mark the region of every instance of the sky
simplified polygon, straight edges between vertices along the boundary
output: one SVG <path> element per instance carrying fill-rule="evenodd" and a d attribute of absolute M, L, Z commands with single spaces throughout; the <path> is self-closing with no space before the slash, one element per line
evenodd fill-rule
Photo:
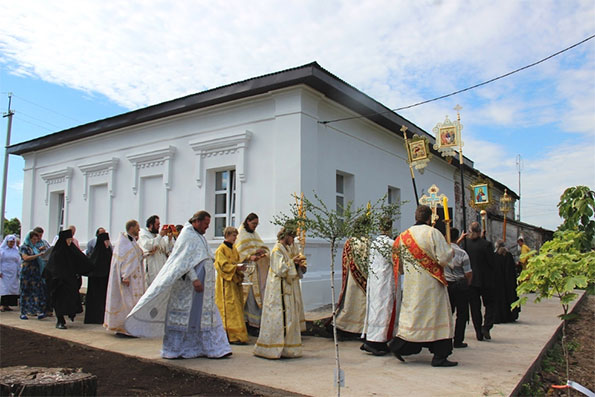
<path fill-rule="evenodd" d="M 321 66 L 388 107 L 399 108 L 465 88 L 538 61 L 595 34 L 595 4 L 592 0 L 540 1 L 427 0 L 263 1 L 114 1 L 26 1 L 0 5 L 0 112 L 8 111 L 8 92 L 12 93 L 13 118 L 11 143 L 23 142 L 61 130 L 241 80 L 317 61 Z M 556 206 L 563 191 L 569 186 L 586 185 L 595 189 L 595 38 L 541 64 L 476 89 L 397 113 L 429 132 L 448 115 L 451 120 L 456 119 L 455 105 L 460 104 L 465 155 L 473 160 L 476 168 L 519 193 L 518 155 L 521 159 L 521 221 L 554 230 L 561 223 Z M 21 218 L 24 162 L 20 156 L 10 156 L 6 216 Z M 5 143 L 7 118 L 0 123 L 0 140 Z"/>

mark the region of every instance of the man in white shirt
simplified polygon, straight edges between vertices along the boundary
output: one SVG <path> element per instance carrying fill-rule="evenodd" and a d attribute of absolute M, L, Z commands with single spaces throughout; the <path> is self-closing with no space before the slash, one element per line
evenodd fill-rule
<path fill-rule="evenodd" d="M 174 246 L 175 241 L 169 229 L 160 228 L 160 219 L 156 214 L 147 219 L 146 224 L 146 228 L 141 229 L 139 235 L 138 243 L 143 251 L 144 263 L 146 274 L 146 281 L 148 287 L 151 284 L 165 263 Z"/>

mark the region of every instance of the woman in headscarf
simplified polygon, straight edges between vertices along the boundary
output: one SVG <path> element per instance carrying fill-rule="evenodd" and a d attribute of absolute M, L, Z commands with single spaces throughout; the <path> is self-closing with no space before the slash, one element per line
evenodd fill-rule
<path fill-rule="evenodd" d="M 20 319 L 27 320 L 29 315 L 37 315 L 38 319 L 42 319 L 46 317 L 45 308 L 46 310 L 46 296 L 40 269 L 39 257 L 43 254 L 35 247 L 39 240 L 39 236 L 36 232 L 32 231 L 28 233 L 20 247 L 20 251 L 22 262 L 20 276 L 20 308 L 21 312 Z"/>
<path fill-rule="evenodd" d="M 76 314 L 83 312 L 79 292 L 81 284 L 81 275 L 86 275 L 92 270 L 92 265 L 90 261 L 73 243 L 72 236 L 72 230 L 67 229 L 60 232 L 58 239 L 50 255 L 46 268 L 49 289 L 52 305 L 54 308 L 57 320 L 56 328 L 61 329 L 66 329 L 65 320 L 64 316 L 68 316 L 73 322 Z"/>
<path fill-rule="evenodd" d="M 85 314 L 84 323 L 89 324 L 103 324 L 105 312 L 106 295 L 112 256 L 112 249 L 109 238 L 109 234 L 105 232 L 98 234 L 95 246 L 92 252 L 90 259 L 94 269 L 88 274 L 88 283 L 85 304 Z"/>
<path fill-rule="evenodd" d="M 16 236 L 12 235 L 7 235 L 0 246 L 0 311 L 12 311 L 11 306 L 16 306 L 18 302 L 19 288 L 19 274 L 21 259 L 18 248 L 16 246 Z"/>

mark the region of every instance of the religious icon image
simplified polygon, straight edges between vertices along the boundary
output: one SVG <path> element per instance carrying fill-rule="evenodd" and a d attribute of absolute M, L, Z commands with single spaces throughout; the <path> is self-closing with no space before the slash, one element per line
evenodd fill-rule
<path fill-rule="evenodd" d="M 448 127 L 444 127 L 440 128 L 440 138 L 441 146 L 456 146 L 456 129 L 453 125 Z"/>
<path fill-rule="evenodd" d="M 436 139 L 434 146 L 434 149 L 440 152 L 441 156 L 449 158 L 453 157 L 457 154 L 457 150 L 461 150 L 463 143 L 461 139 L 461 131 L 463 127 L 459 120 L 452 122 L 446 115 L 444 122 L 435 124 L 437 125 L 433 129 Z"/>
<path fill-rule="evenodd" d="M 473 190 L 473 197 L 475 204 L 488 204 L 489 201 L 488 196 L 488 188 L 487 184 L 479 184 L 481 185 L 476 185 L 472 186 Z"/>
<path fill-rule="evenodd" d="M 410 143 L 410 145 L 411 157 L 412 161 L 416 161 L 421 160 L 427 158 L 427 154 L 424 141 L 414 141 Z"/>

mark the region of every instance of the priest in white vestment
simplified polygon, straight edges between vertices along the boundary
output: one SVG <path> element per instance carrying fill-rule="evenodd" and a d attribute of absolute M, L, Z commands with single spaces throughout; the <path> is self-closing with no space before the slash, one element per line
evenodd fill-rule
<path fill-rule="evenodd" d="M 269 249 L 256 231 L 259 221 L 258 215 L 250 213 L 246 218 L 238 230 L 239 234 L 234 245 L 240 256 L 240 261 L 245 263 L 251 261 L 254 265 L 254 271 L 250 273 L 245 273 L 245 281 L 252 283 L 244 286 L 244 296 L 245 304 L 244 311 L 249 333 L 255 335 L 260 326 L 262 310 L 262 301 L 265 293 L 267 276 L 269 271 L 270 254 Z"/>
<path fill-rule="evenodd" d="M 434 354 L 431 365 L 437 367 L 448 367 L 457 365 L 457 362 L 448 361 L 447 357 L 452 353 L 452 342 L 454 327 L 447 287 L 447 282 L 442 271 L 449 263 L 454 254 L 452 249 L 438 230 L 430 226 L 432 211 L 428 206 L 423 205 L 418 207 L 415 214 L 416 224 L 400 235 L 395 242 L 395 268 L 403 267 L 404 278 L 403 295 L 396 336 L 390 343 L 390 350 L 402 361 L 402 356 L 420 353 L 422 347 L 426 347 Z"/>
<path fill-rule="evenodd" d="M 160 220 L 158 216 L 154 215 L 147 219 L 146 224 L 146 228 L 141 229 L 139 235 L 138 244 L 143 250 L 146 274 L 146 281 L 148 287 L 151 284 L 165 263 L 174 246 L 175 241 L 172 232 L 168 229 L 160 229 Z"/>
<path fill-rule="evenodd" d="M 362 336 L 365 340 L 360 349 L 379 356 L 388 353 L 387 342 L 392 339 L 397 311 L 397 304 L 394 276 L 393 272 L 392 251 L 394 240 L 389 237 L 392 229 L 392 220 L 388 219 L 383 222 L 383 234 L 378 237 L 371 243 L 367 284 L 367 299 L 366 314 Z"/>
<path fill-rule="evenodd" d="M 142 259 L 143 254 L 141 249 L 136 242 L 140 228 L 139 223 L 135 220 L 131 220 L 126 223 L 126 232 L 120 234 L 114 245 L 111 263 L 108 283 L 104 322 L 103 326 L 108 330 L 123 334 L 128 334 L 124 328 L 124 322 L 126 317 L 144 293 L 145 289 L 145 274 Z"/>
<path fill-rule="evenodd" d="M 301 332 L 305 330 L 304 314 L 300 283 L 300 275 L 304 273 L 306 266 L 303 257 L 298 255 L 299 251 L 294 246 L 295 231 L 284 228 L 278 233 L 278 241 L 271 252 L 270 268 L 267 280 L 267 285 L 264 300 L 259 337 L 254 348 L 254 355 L 270 359 L 301 357 L 302 353 Z"/>
<path fill-rule="evenodd" d="M 151 285 L 126 320 L 126 328 L 132 336 L 155 337 L 163 335 L 162 357 L 170 359 L 179 358 L 192 358 L 205 356 L 209 358 L 219 358 L 231 355 L 231 351 L 218 309 L 215 303 L 215 281 L 214 256 L 209 247 L 204 234 L 210 223 L 210 215 L 205 211 L 198 211 L 186 224 L 179 235 L 173 250 L 167 261 Z"/>

